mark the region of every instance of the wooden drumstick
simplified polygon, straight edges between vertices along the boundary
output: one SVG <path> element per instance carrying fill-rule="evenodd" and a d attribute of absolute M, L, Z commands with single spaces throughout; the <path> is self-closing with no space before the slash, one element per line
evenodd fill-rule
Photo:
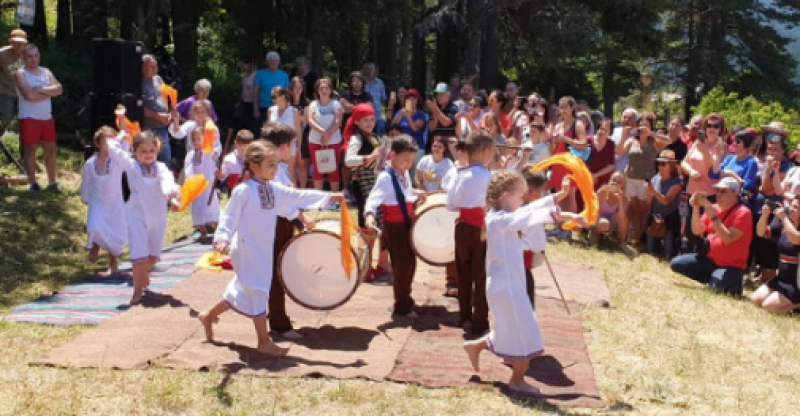
<path fill-rule="evenodd" d="M 228 151 L 230 151 L 230 146 L 232 137 L 233 129 L 229 127 L 226 137 L 225 143 L 222 154 L 218 158 L 216 170 L 220 169 L 224 158 Z M 211 205 L 213 199 L 215 188 L 212 184 L 207 203 L 207 205 Z M 216 178 L 214 180 L 216 183 Z"/>

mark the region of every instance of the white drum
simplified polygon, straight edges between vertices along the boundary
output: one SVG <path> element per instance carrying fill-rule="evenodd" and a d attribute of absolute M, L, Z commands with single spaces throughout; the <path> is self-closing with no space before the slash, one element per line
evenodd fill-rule
<path fill-rule="evenodd" d="M 411 230 L 411 242 L 414 253 L 425 263 L 436 266 L 444 266 L 455 261 L 455 223 L 460 213 L 446 209 L 446 194 L 442 192 L 435 192 L 427 195 L 424 202 L 415 206 L 415 221 Z"/>
<path fill-rule="evenodd" d="M 352 230 L 351 251 L 354 267 L 349 278 L 344 273 L 341 258 L 341 223 L 335 220 L 325 220 L 316 223 L 314 229 L 294 236 L 280 254 L 278 261 L 278 278 L 289 297 L 297 303 L 307 308 L 317 310 L 328 310 L 333 309 L 347 302 L 355 292 L 359 284 L 369 271 L 371 263 L 371 256 L 366 242 L 358 230 Z"/>

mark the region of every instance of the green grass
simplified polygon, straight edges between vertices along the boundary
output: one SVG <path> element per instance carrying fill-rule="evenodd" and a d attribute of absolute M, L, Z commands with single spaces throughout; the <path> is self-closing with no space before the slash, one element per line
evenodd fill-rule
<path fill-rule="evenodd" d="M 259 378 L 213 372 L 178 371 L 156 367 L 140 371 L 88 369 L 64 369 L 30 366 L 27 362 L 93 328 L 62 328 L 0 321 L 0 415 L 39 414 L 187 414 L 212 415 L 277 414 L 397 414 L 474 415 L 571 414 L 791 415 L 800 409 L 797 387 L 800 383 L 800 322 L 796 316 L 774 316 L 756 309 L 747 302 L 711 293 L 700 285 L 669 272 L 667 264 L 643 255 L 632 261 L 617 253 L 587 248 L 579 244 L 556 243 L 547 250 L 551 258 L 592 264 L 605 278 L 612 295 L 612 308 L 583 308 L 584 333 L 606 408 L 597 410 L 553 409 L 532 401 L 512 399 L 495 392 L 465 388 L 428 389 L 414 384 L 316 378 Z M 58 195 L 30 193 L 23 189 L 0 189 L 0 213 L 0 221 L 2 258 L 9 256 L 17 261 L 0 264 L 0 312 L 82 277 L 90 270 L 82 251 L 84 209 L 73 190 Z M 190 233 L 188 213 L 171 214 L 168 240 Z M 64 174 L 67 189 L 78 188 L 75 174 Z M 458 345 L 453 346 L 454 355 L 462 353 Z"/>

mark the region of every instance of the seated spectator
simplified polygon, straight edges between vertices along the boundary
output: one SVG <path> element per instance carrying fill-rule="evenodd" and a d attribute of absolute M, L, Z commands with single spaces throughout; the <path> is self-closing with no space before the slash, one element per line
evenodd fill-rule
<path fill-rule="evenodd" d="M 780 256 L 780 262 L 777 276 L 763 284 L 752 294 L 751 299 L 755 305 L 774 313 L 783 313 L 800 308 L 800 289 L 798 285 L 798 256 L 800 252 L 800 202 L 800 196 L 794 196 L 789 209 L 785 209 L 776 204 L 766 204 L 762 209 L 762 215 L 756 227 L 756 232 L 759 237 L 765 237 L 777 241 L 778 252 Z M 768 228 L 767 219 L 772 211 L 772 205 L 776 208 L 774 215 L 776 219 Z"/>
<path fill-rule="evenodd" d="M 613 231 L 616 231 L 622 252 L 629 256 L 633 256 L 637 253 L 627 244 L 629 224 L 626 214 L 628 206 L 628 200 L 625 193 L 626 186 L 624 173 L 620 172 L 616 172 L 611 177 L 608 184 L 601 187 L 597 192 L 599 203 L 599 218 L 596 226 L 590 230 L 589 239 L 591 244 L 595 245 L 599 244 L 601 237 Z"/>
<path fill-rule="evenodd" d="M 748 250 L 753 234 L 752 216 L 750 210 L 739 202 L 740 184 L 733 178 L 727 177 L 712 186 L 716 191 L 716 204 L 712 204 L 704 192 L 695 192 L 689 201 L 693 209 L 690 221 L 691 233 L 699 237 L 705 236 L 706 246 L 699 245 L 699 252 L 676 256 L 669 265 L 673 271 L 703 283 L 708 283 L 712 289 L 731 295 L 741 295 L 744 275 L 748 259 Z M 706 212 L 701 215 L 701 208 Z"/>
<path fill-rule="evenodd" d="M 214 110 L 213 104 L 209 101 L 209 97 L 211 88 L 211 82 L 207 79 L 199 79 L 194 85 L 195 96 L 194 95 L 183 100 L 177 104 L 176 109 L 181 119 L 182 123 L 191 119 L 191 108 L 195 101 L 200 100 L 206 100 L 211 105 L 210 112 L 211 118 L 216 124 L 218 121 L 218 117 Z"/>
<path fill-rule="evenodd" d="M 651 181 L 645 183 L 645 192 L 651 200 L 651 208 L 648 226 L 655 221 L 664 222 L 664 236 L 660 237 L 647 233 L 646 244 L 648 253 L 655 255 L 663 255 L 668 259 L 672 259 L 677 253 L 681 229 L 680 214 L 678 208 L 682 186 L 682 181 L 679 173 L 678 162 L 674 151 L 664 148 L 656 159 L 658 172 Z"/>
<path fill-rule="evenodd" d="M 734 136 L 734 148 L 735 152 L 726 156 L 720 165 L 720 173 L 722 177 L 730 177 L 736 179 L 742 187 L 743 192 L 751 193 L 755 190 L 757 183 L 758 163 L 751 153 L 751 146 L 756 137 L 755 131 L 751 129 L 747 129 L 739 132 Z"/>

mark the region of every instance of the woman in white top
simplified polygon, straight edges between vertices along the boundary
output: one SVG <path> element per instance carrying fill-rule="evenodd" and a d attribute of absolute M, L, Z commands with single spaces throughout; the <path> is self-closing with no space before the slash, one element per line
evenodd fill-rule
<path fill-rule="evenodd" d="M 482 118 L 485 114 L 482 108 L 486 106 L 486 99 L 482 96 L 474 96 L 469 104 L 469 110 L 465 112 L 459 112 L 456 116 L 456 135 L 460 138 L 465 138 L 470 132 L 480 128 Z"/>
<path fill-rule="evenodd" d="M 448 146 L 448 138 L 444 137 L 437 137 L 436 141 L 432 145 L 432 153 L 421 158 L 417 165 L 414 180 L 414 184 L 416 188 L 431 192 L 443 190 L 442 185 L 442 180 L 454 165 L 452 159 Z"/>
<path fill-rule="evenodd" d="M 337 192 L 340 188 L 340 177 L 338 169 L 339 162 L 338 158 L 340 145 L 342 141 L 340 129 L 344 110 L 337 100 L 332 99 L 332 81 L 327 76 L 317 80 L 315 84 L 315 99 L 308 107 L 308 122 L 311 129 L 309 135 L 309 148 L 314 169 L 313 180 L 315 189 L 321 190 L 323 186 L 324 175 L 328 175 L 332 192 Z M 331 172 L 320 173 L 319 164 L 325 156 L 330 157 L 335 167 Z M 329 149 L 333 150 L 332 155 L 325 155 L 319 153 Z"/>
<path fill-rule="evenodd" d="M 268 109 L 268 121 L 284 124 L 292 128 L 295 132 L 295 139 L 292 143 L 291 157 L 288 163 L 288 169 L 291 180 L 295 187 L 298 185 L 296 170 L 296 157 L 298 144 L 302 138 L 302 117 L 291 104 L 291 96 L 288 88 L 281 86 L 275 86 L 271 92 L 272 99 L 275 104 Z"/>

